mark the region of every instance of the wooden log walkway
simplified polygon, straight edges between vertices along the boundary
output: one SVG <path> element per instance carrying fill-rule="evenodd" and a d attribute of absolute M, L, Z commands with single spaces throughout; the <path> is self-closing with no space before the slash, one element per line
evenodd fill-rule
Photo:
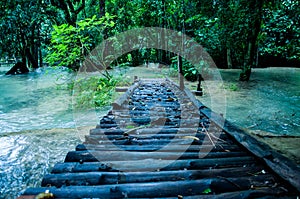
<path fill-rule="evenodd" d="M 113 104 L 113 108 L 101 120 L 95 129 L 91 129 L 89 135 L 85 135 L 85 141 L 67 154 L 64 162 L 56 164 L 51 173 L 43 177 L 41 187 L 27 189 L 20 198 L 28 198 L 41 194 L 50 198 L 171 198 L 182 198 L 186 199 L 203 198 L 296 198 L 300 196 L 300 169 L 290 161 L 264 144 L 257 141 L 242 130 L 227 121 L 204 106 L 186 89 L 182 90 L 169 80 L 140 80 L 131 87 Z"/>

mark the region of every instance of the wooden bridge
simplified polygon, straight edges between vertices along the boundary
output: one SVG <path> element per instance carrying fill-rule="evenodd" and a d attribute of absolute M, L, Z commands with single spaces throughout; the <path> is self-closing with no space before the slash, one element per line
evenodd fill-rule
<path fill-rule="evenodd" d="M 203 198 L 296 198 L 300 195 L 300 169 L 289 160 L 253 138 L 237 127 L 231 124 L 196 100 L 188 90 L 180 88 L 169 80 L 140 80 L 131 87 L 113 104 L 113 108 L 101 120 L 95 129 L 91 129 L 89 135 L 85 135 L 85 143 L 78 145 L 75 151 L 71 151 L 67 154 L 64 162 L 56 164 L 50 174 L 44 176 L 41 188 L 28 188 L 20 198 L 29 198 L 40 194 L 40 198 L 163 198 L 182 198 L 186 199 Z"/>

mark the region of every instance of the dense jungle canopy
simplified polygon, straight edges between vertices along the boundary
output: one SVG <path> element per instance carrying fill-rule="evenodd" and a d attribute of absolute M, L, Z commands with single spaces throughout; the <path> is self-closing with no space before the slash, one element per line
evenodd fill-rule
<path fill-rule="evenodd" d="M 300 2 L 296 0 L 187 0 L 134 0 L 130 1 L 120 0 L 107 1 L 103 0 L 9 0 L 0 2 L 0 55 L 2 62 L 12 59 L 18 60 L 33 68 L 37 68 L 45 64 L 63 66 L 76 70 L 89 52 L 103 40 L 124 31 L 140 27 L 161 27 L 183 32 L 194 39 L 205 48 L 212 57 L 219 68 L 242 68 L 242 73 L 239 80 L 248 80 L 252 67 L 267 67 L 271 66 L 292 67 L 299 67 L 300 57 Z M 170 64 L 174 61 L 175 54 L 156 49 L 145 49 L 141 48 L 122 57 L 118 60 L 118 64 L 139 65 L 146 61 L 159 62 Z M 186 74 L 195 72 L 188 63 L 184 62 L 184 70 Z"/>

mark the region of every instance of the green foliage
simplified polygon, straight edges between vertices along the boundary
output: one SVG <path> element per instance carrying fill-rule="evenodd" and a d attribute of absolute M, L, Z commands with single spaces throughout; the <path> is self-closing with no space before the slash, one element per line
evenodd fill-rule
<path fill-rule="evenodd" d="M 102 77 L 88 77 L 90 78 L 80 79 L 70 85 L 70 87 L 73 91 L 74 95 L 74 106 L 78 108 L 86 108 L 101 107 L 110 104 L 114 93 L 115 88 L 120 79 L 114 78 L 109 79 Z"/>
<path fill-rule="evenodd" d="M 259 42 L 261 43 L 260 52 L 261 55 L 264 56 L 268 55 L 284 57 L 289 60 L 300 60 L 300 21 L 299 17 L 300 13 L 299 9 L 294 9 L 300 7 L 300 2 L 293 0 L 291 1 L 285 1 L 281 4 L 279 4 L 275 7 L 271 4 L 265 8 L 264 24 L 262 26 L 262 32 L 259 38 Z"/>
<path fill-rule="evenodd" d="M 166 74 L 168 75 L 166 76 L 173 77 L 177 77 L 178 75 L 178 70 L 176 66 L 176 69 L 174 65 L 171 67 L 170 67 Z"/>
<path fill-rule="evenodd" d="M 50 17 L 44 12 L 47 10 L 47 4 L 41 1 L 34 1 L 24 0 L 22 1 L 0 1 L 0 39 L 1 43 L 0 50 L 0 56 L 6 56 L 11 57 L 22 58 L 24 62 L 26 59 L 35 63 L 34 67 L 37 67 L 38 57 L 38 51 L 41 52 L 44 47 L 44 43 L 47 41 L 50 21 L 49 20 Z M 40 61 L 42 56 L 40 52 Z"/>
<path fill-rule="evenodd" d="M 129 129 L 134 129 L 136 127 L 132 125 L 128 125 L 124 128 Z"/>
<path fill-rule="evenodd" d="M 52 65 L 65 66 L 76 70 L 79 68 L 80 64 L 84 59 L 86 54 L 102 39 L 98 37 L 103 29 L 107 27 L 114 27 L 115 25 L 113 19 L 114 17 L 106 13 L 106 15 L 99 19 L 95 15 L 91 18 L 87 18 L 76 23 L 76 27 L 68 24 L 56 25 L 53 26 L 54 29 L 52 33 L 51 44 L 48 49 L 49 53 L 46 58 L 48 62 Z"/>
<path fill-rule="evenodd" d="M 186 79 L 190 81 L 196 81 L 198 77 L 199 71 L 200 73 L 199 69 L 198 69 L 187 61 L 188 60 L 183 59 L 182 62 L 182 66 L 183 74 Z M 171 63 L 171 67 L 174 69 L 172 70 L 178 71 L 178 68 L 177 63 L 178 59 L 177 56 L 171 58 L 172 62 Z"/>
<path fill-rule="evenodd" d="M 219 19 L 215 18 L 211 19 L 207 17 L 200 14 L 198 14 L 188 19 L 187 22 L 192 24 L 192 26 L 196 26 L 196 24 L 200 26 L 201 28 L 195 30 L 195 37 L 197 41 L 200 44 L 214 57 L 221 56 L 222 50 L 221 34 L 219 34 L 220 30 L 220 28 L 219 30 L 220 24 L 218 23 Z"/>
<path fill-rule="evenodd" d="M 119 0 L 106 1 L 86 0 L 75 0 L 61 1 L 57 0 L 45 1 L 22 0 L 0 1 L 0 38 L 2 45 L 0 52 L 2 56 L 15 56 L 29 59 L 30 56 L 42 63 L 42 58 L 47 54 L 47 61 L 52 65 L 66 66 L 74 69 L 78 68 L 85 55 L 105 38 L 138 27 L 162 27 L 183 32 L 192 37 L 206 49 L 219 67 L 226 67 L 232 64 L 233 68 L 244 68 L 248 69 L 256 65 L 258 59 L 258 66 L 261 57 L 275 56 L 283 59 L 300 61 L 300 40 L 299 1 L 295 0 L 270 1 L 226 0 L 184 0 L 180 1 L 168 0 L 135 0 L 131 1 Z M 117 65 L 124 64 L 135 65 L 147 62 L 161 62 L 170 64 L 173 53 L 165 53 L 156 49 L 145 49 L 141 48 L 135 52 L 121 56 L 112 64 Z M 183 62 L 185 76 L 192 79 L 196 72 L 188 63 Z M 104 3 L 106 14 L 100 13 L 100 3 Z M 173 62 L 173 68 L 178 63 Z M 26 50 L 31 52 L 26 54 Z"/>
<path fill-rule="evenodd" d="M 212 190 L 209 188 L 206 189 L 201 193 L 206 194 L 212 193 Z"/>

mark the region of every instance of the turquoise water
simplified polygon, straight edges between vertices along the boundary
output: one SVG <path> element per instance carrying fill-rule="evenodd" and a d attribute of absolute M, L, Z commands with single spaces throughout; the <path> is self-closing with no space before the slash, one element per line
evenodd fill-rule
<path fill-rule="evenodd" d="M 5 76 L 4 73 L 10 68 L 6 67 L 0 67 L 0 198 L 14 198 L 29 186 L 39 186 L 42 176 L 49 172 L 54 164 L 63 160 L 68 151 L 73 150 L 77 144 L 81 143 L 75 126 L 95 126 L 95 115 L 93 111 L 81 115 L 83 119 L 76 123 L 72 107 L 72 97 L 69 90 L 64 87 L 75 75 L 63 69 L 43 68 L 25 75 L 11 76 Z M 277 134 L 300 135 L 300 69 L 288 68 L 269 68 L 265 69 L 254 69 L 250 82 L 238 82 L 239 70 L 220 70 L 224 81 L 226 98 L 226 110 L 225 117 L 237 125 L 254 130 L 262 130 Z M 204 89 L 205 96 L 198 98 L 204 103 L 209 106 L 210 97 Z M 216 113 L 219 106 L 214 105 Z"/>
<path fill-rule="evenodd" d="M 74 75 L 62 69 L 38 69 L 37 71 L 22 75 L 12 76 L 5 76 L 4 73 L 9 69 L 6 67 L 0 67 L 0 133 L 12 132 L 16 132 L 24 130 L 49 128 L 60 127 L 74 127 L 72 111 L 72 100 L 70 93 L 67 89 L 59 89 L 62 85 L 66 85 Z M 61 73 L 58 77 L 57 72 Z"/>
<path fill-rule="evenodd" d="M 81 143 L 77 129 L 74 127 L 85 126 L 96 126 L 97 118 L 92 118 L 96 116 L 95 111 L 91 110 L 80 113 L 85 116 L 79 122 L 72 107 L 72 98 L 71 93 L 66 86 L 77 74 L 71 73 L 64 69 L 42 68 L 28 74 L 13 76 L 4 76 L 9 67 L 0 67 L 0 198 L 16 198 L 26 187 L 39 186 L 42 178 L 45 174 L 50 172 L 54 164 L 63 161 L 68 151 L 74 150 L 76 145 Z M 105 109 L 101 114 L 106 113 Z"/>
<path fill-rule="evenodd" d="M 263 69 L 253 69 L 250 81 L 248 82 L 239 82 L 238 79 L 240 70 L 220 70 L 224 83 L 226 98 L 226 113 L 223 113 L 228 120 L 239 126 L 253 130 L 259 130 L 269 132 L 280 135 L 289 135 L 300 136 L 300 68 L 265 68 Z M 203 96 L 198 99 L 208 106 L 210 106 L 210 96 L 206 92 Z M 217 113 L 223 110 L 215 105 Z"/>
<path fill-rule="evenodd" d="M 55 163 L 64 161 L 64 158 L 68 151 L 73 150 L 80 141 L 77 136 L 77 131 L 74 129 L 54 129 L 50 131 L 42 130 L 29 130 L 29 131 L 10 134 L 6 136 L 0 136 L 0 198 L 6 199 L 15 198 L 28 187 L 33 187 L 40 186 L 41 180 L 44 175 L 50 172 Z"/>

